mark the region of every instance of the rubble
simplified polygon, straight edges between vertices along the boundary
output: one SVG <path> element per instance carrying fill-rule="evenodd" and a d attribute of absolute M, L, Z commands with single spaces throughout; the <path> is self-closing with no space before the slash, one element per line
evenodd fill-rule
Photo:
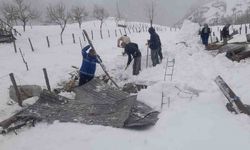
<path fill-rule="evenodd" d="M 76 93 L 76 98 L 72 100 L 50 92 L 45 90 L 41 94 L 39 100 L 34 104 L 23 110 L 10 118 L 7 125 L 5 124 L 6 120 L 0 123 L 0 127 L 4 127 L 4 130 L 9 130 L 9 126 L 15 126 L 16 122 L 22 122 L 22 126 L 26 124 L 25 120 L 40 121 L 51 123 L 55 121 L 66 122 L 75 122 L 82 123 L 90 125 L 99 125 L 110 126 L 120 128 L 124 128 L 143 127 L 153 125 L 157 122 L 159 112 L 155 111 L 144 103 L 136 101 L 137 97 L 136 95 L 131 95 L 127 93 L 109 86 L 102 81 L 98 79 L 93 79 L 93 80 L 82 86 L 74 88 L 74 92 Z M 22 121 L 21 117 L 25 117 L 26 119 Z"/>

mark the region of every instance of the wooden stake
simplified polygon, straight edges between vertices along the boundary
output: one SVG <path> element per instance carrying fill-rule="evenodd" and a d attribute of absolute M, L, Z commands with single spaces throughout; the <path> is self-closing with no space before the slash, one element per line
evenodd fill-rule
<path fill-rule="evenodd" d="M 108 29 L 108 36 L 110 39 L 110 31 Z"/>
<path fill-rule="evenodd" d="M 121 36 L 122 36 L 122 32 L 120 28 L 119 31 Z"/>
<path fill-rule="evenodd" d="M 28 38 L 32 52 L 34 52 L 34 49 L 30 38 Z"/>
<path fill-rule="evenodd" d="M 101 31 L 100 29 L 100 36 L 102 40 L 103 38 L 102 29 Z"/>
<path fill-rule="evenodd" d="M 51 91 L 51 89 L 48 76 L 46 69 L 47 68 L 43 68 L 44 77 L 45 77 L 46 84 L 48 91 L 52 92 Z"/>
<path fill-rule="evenodd" d="M 23 107 L 22 106 L 22 102 L 20 93 L 15 80 L 14 75 L 15 74 L 11 73 L 9 75 L 12 83 L 15 90 L 18 102 L 19 106 Z"/>
<path fill-rule="evenodd" d="M 13 44 L 15 52 L 16 54 L 17 52 L 16 43 L 14 39 Z"/>
<path fill-rule="evenodd" d="M 80 46 L 81 50 L 83 48 L 82 45 L 81 38 L 79 37 Z"/>
<path fill-rule="evenodd" d="M 29 71 L 29 68 L 27 63 L 25 59 L 24 58 L 23 54 L 21 50 L 21 48 L 19 48 L 20 53 L 24 63 L 26 66 L 27 71 Z"/>
<path fill-rule="evenodd" d="M 86 39 L 84 33 L 82 33 L 84 41 L 86 41 Z"/>
<path fill-rule="evenodd" d="M 92 40 L 94 40 L 93 31 L 94 30 L 91 30 Z"/>
<path fill-rule="evenodd" d="M 75 38 L 74 33 L 72 33 L 73 42 L 75 45 Z"/>
<path fill-rule="evenodd" d="M 46 36 L 46 37 L 48 48 L 50 48 L 50 44 L 48 36 Z"/>

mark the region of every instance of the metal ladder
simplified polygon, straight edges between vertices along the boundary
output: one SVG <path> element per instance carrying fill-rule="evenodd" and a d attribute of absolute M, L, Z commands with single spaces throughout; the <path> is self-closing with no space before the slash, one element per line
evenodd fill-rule
<path fill-rule="evenodd" d="M 166 77 L 169 76 L 170 76 L 170 81 L 172 81 L 173 77 L 175 63 L 175 59 L 173 59 L 169 61 L 169 58 L 167 58 L 166 69 L 165 68 L 164 79 L 164 83 L 166 81 Z M 167 72 L 170 70 L 170 73 Z"/>
<path fill-rule="evenodd" d="M 174 80 L 173 79 L 174 70 L 175 64 L 175 59 L 169 60 L 169 58 L 167 58 L 167 60 L 164 76 L 164 82 L 166 82 L 167 76 L 170 76 L 170 81 Z M 164 92 L 162 89 L 162 93 L 161 106 L 161 110 L 165 104 L 168 104 L 168 107 L 170 107 L 170 97 L 168 97 L 168 101 L 166 102 L 164 102 L 165 95 L 164 97 Z"/>

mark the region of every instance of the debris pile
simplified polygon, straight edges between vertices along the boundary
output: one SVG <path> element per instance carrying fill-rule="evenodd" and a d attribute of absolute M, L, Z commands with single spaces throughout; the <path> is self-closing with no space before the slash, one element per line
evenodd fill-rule
<path fill-rule="evenodd" d="M 158 118 L 157 117 L 159 113 L 148 106 L 141 102 L 136 101 L 137 96 L 135 95 L 132 96 L 125 92 L 113 88 L 106 84 L 102 81 L 98 79 L 94 79 L 83 86 L 73 89 L 77 96 L 72 100 L 55 94 L 45 90 L 41 94 L 39 100 L 34 104 L 26 108 L 12 117 L 0 123 L 0 127 L 2 127 L 2 133 L 6 133 L 14 129 L 19 128 L 18 124 L 22 124 L 21 128 L 29 122 L 36 122 L 41 121 L 49 123 L 53 123 L 54 121 L 67 122 L 75 122 L 87 124 L 92 125 L 99 125 L 110 126 L 120 128 L 126 128 L 143 127 L 153 125 L 157 122 Z"/>

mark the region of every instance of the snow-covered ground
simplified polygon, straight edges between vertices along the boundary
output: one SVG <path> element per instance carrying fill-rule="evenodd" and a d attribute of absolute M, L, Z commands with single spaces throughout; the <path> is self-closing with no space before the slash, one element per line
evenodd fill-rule
<path fill-rule="evenodd" d="M 51 125 L 43 123 L 31 128 L 24 128 L 18 131 L 18 136 L 13 133 L 4 136 L 0 135 L 0 150 L 66 150 L 70 149 L 107 150 L 193 150 L 217 150 L 225 149 L 230 150 L 250 148 L 250 120 L 248 116 L 242 114 L 236 115 L 229 113 L 225 107 L 227 101 L 213 80 L 220 74 L 242 100 L 245 104 L 250 104 L 250 93 L 248 92 L 250 87 L 250 60 L 245 60 L 239 63 L 230 61 L 222 53 L 214 57 L 209 51 L 204 51 L 204 47 L 200 43 L 197 33 L 199 26 L 190 22 L 186 22 L 180 31 L 171 31 L 167 28 L 158 32 L 161 38 L 163 46 L 164 59 L 161 64 L 153 68 L 152 67 L 146 68 L 146 58 L 147 48 L 145 44 L 150 35 L 146 32 L 128 34 L 133 42 L 138 43 L 143 55 L 142 64 L 142 71 L 139 76 L 132 76 L 132 70 L 131 65 L 128 70 L 124 71 L 127 58 L 121 55 L 122 49 L 116 47 L 117 38 L 114 35 L 114 23 L 107 22 L 104 30 L 110 29 L 112 33 L 109 39 L 106 34 L 104 39 L 97 38 L 93 42 L 98 52 L 111 75 L 120 86 L 126 83 L 131 82 L 143 83 L 149 85 L 148 89 L 142 90 L 138 95 L 138 100 L 143 101 L 155 109 L 160 111 L 159 120 L 156 125 L 145 130 L 131 130 L 100 126 L 91 126 L 82 124 L 70 123 L 62 123 L 56 122 Z M 79 37 L 83 40 L 81 32 L 76 24 L 69 25 L 64 35 L 64 46 L 60 45 L 59 38 L 59 26 L 35 26 L 24 33 L 22 37 L 18 37 L 17 46 L 21 48 L 31 71 L 27 71 L 19 53 L 15 54 L 12 44 L 0 44 L 0 94 L 1 98 L 0 103 L 0 120 L 4 120 L 16 111 L 22 109 L 16 104 L 8 105 L 10 99 L 8 95 L 8 88 L 11 84 L 8 74 L 14 72 L 18 84 L 37 84 L 46 87 L 43 75 L 42 68 L 47 68 L 52 88 L 56 88 L 57 84 L 69 78 L 69 74 L 72 65 L 81 66 L 81 55 L 80 50 Z M 164 72 L 166 68 L 167 58 L 170 60 L 175 59 L 175 64 L 173 80 L 172 82 L 168 76 L 164 83 Z M 88 22 L 82 26 L 89 31 L 92 29 L 97 32 L 98 22 Z M 27 38 L 31 37 L 36 52 L 31 52 Z M 46 40 L 46 36 L 49 36 L 51 43 L 51 48 L 47 48 Z M 166 104 L 161 110 L 161 103 L 162 91 L 164 94 L 164 100 Z M 72 33 L 75 33 L 77 44 L 72 43 Z M 97 75 L 104 74 L 99 66 L 97 69 Z M 179 42 L 186 42 L 188 47 L 181 43 Z M 82 41 L 84 45 L 88 44 Z"/>

